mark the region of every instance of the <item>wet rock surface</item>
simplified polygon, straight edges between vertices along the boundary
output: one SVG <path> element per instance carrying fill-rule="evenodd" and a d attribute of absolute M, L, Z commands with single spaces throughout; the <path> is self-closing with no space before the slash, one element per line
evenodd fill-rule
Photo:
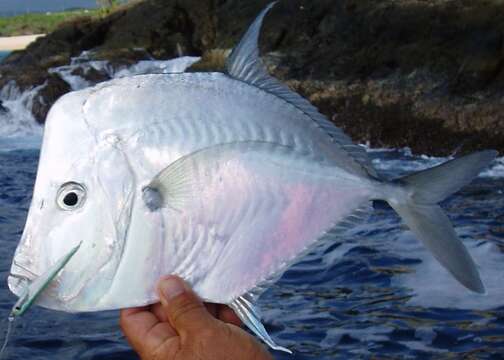
<path fill-rule="evenodd" d="M 44 122 L 50 108 L 55 101 L 60 97 L 71 90 L 69 84 L 67 83 L 56 74 L 50 74 L 47 78 L 45 82 L 38 92 L 38 94 L 33 98 L 32 107 L 31 111 L 36 121 L 40 123 Z"/>
<path fill-rule="evenodd" d="M 354 140 L 368 142 L 374 146 L 410 146 L 414 152 L 441 155 L 493 147 L 504 153 L 504 2 L 493 0 L 345 0 L 337 2 L 330 0 L 301 1 L 292 0 L 279 2 L 266 19 L 261 37 L 261 48 L 272 73 L 311 100 L 321 111 L 350 134 Z M 116 68 L 133 64 L 141 59 L 167 59 L 182 55 L 212 54 L 204 57 L 206 62 L 193 66 L 195 72 L 222 68 L 222 55 L 237 42 L 249 24 L 269 1 L 222 0 L 204 1 L 146 0 L 118 9 L 107 17 L 95 20 L 84 18 L 64 24 L 54 32 L 30 45 L 26 50 L 11 54 L 0 67 L 0 87 L 13 80 L 23 89 L 47 83 L 40 95 L 40 105 L 33 104 L 38 122 L 44 120 L 47 108 L 68 89 L 47 69 L 68 64 L 73 57 L 91 49 L 91 59 L 107 60 Z M 95 71 L 82 76 L 93 83 L 108 80 L 107 74 Z"/>

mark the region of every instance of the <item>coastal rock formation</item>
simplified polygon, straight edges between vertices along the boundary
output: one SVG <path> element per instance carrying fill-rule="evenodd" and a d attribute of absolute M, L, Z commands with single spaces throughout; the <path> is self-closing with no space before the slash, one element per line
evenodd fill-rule
<path fill-rule="evenodd" d="M 504 151 L 504 3 L 496 0 L 374 0 L 311 0 L 280 1 L 266 19 L 260 42 L 266 61 L 273 74 L 307 97 L 338 125 L 342 127 L 357 141 L 367 142 L 374 146 L 410 147 L 416 152 L 440 155 L 483 148 L 494 148 Z M 16 52 L 9 56 L 0 67 L 0 87 L 13 79 L 21 89 L 46 83 L 39 102 L 47 107 L 68 90 L 48 69 L 67 64 L 83 51 L 90 51 L 91 58 L 108 60 L 115 67 L 126 66 L 142 59 L 166 59 L 181 55 L 204 55 L 204 62 L 194 65 L 194 71 L 220 69 L 223 63 L 221 57 L 235 44 L 254 17 L 269 1 L 226 0 L 147 0 L 131 3 L 100 19 L 83 18 L 64 24 L 54 32 L 30 45 L 25 51 Z M 37 114 L 37 120 L 42 123 L 47 110 L 35 103 L 33 111 Z M 106 74 L 94 73 L 87 76 L 93 82 L 105 81 Z"/>

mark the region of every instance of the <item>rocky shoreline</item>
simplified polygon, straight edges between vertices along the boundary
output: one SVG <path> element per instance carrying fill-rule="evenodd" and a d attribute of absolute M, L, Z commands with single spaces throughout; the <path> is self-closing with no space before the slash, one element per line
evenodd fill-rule
<path fill-rule="evenodd" d="M 354 140 L 378 147 L 410 147 L 414 152 L 435 155 L 444 155 L 492 147 L 504 154 L 504 3 L 494 0 L 340 0 L 319 0 L 311 1 L 291 0 L 279 2 L 267 18 L 261 40 L 263 53 L 272 73 L 311 100 L 321 111 L 350 134 Z M 219 0 L 146 0 L 130 4 L 101 19 L 82 18 L 64 24 L 54 32 L 36 41 L 25 50 L 12 53 L 0 66 L 0 88 L 14 80 L 21 91 L 40 85 L 39 94 L 33 100 L 32 111 L 37 121 L 43 123 L 49 107 L 62 95 L 70 90 L 70 86 L 57 74 L 49 72 L 51 68 L 68 64 L 84 51 L 90 51 L 90 59 L 109 61 L 111 67 L 120 68 L 144 59 L 167 59 L 182 55 L 204 55 L 203 63 L 193 65 L 193 71 L 208 71 L 221 69 L 223 52 L 214 49 L 230 49 L 257 14 L 269 1 Z M 79 75 L 94 83 L 107 80 L 106 74 L 94 70 Z"/>

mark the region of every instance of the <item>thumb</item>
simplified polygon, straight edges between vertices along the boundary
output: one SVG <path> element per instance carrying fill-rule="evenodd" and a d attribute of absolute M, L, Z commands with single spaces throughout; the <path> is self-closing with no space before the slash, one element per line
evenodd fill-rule
<path fill-rule="evenodd" d="M 161 279 L 158 284 L 158 291 L 163 310 L 171 325 L 180 336 L 184 336 L 188 333 L 194 332 L 213 325 L 214 321 L 213 317 L 208 312 L 199 298 L 183 280 L 175 276 L 168 276 Z"/>

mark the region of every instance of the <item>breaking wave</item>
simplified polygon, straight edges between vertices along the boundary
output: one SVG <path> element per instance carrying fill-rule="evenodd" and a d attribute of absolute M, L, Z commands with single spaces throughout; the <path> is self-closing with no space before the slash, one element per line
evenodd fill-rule
<path fill-rule="evenodd" d="M 22 92 L 15 82 L 10 82 L 0 90 L 0 137 L 39 137 L 42 133 L 42 128 L 35 120 L 31 112 L 33 101 L 38 92 L 45 84 L 33 88 L 27 91 Z"/>
<path fill-rule="evenodd" d="M 72 59 L 69 65 L 53 68 L 48 71 L 59 74 L 70 86 L 72 90 L 80 90 L 94 85 L 95 83 L 78 74 L 85 74 L 91 71 L 95 71 L 111 79 L 119 78 L 136 75 L 156 73 L 166 74 L 169 73 L 178 73 L 183 72 L 194 63 L 201 59 L 198 57 L 185 56 L 169 60 L 142 60 L 133 65 L 117 67 L 111 65 L 108 61 L 100 60 L 91 60 L 90 56 L 91 52 L 85 51 L 79 56 Z"/>

